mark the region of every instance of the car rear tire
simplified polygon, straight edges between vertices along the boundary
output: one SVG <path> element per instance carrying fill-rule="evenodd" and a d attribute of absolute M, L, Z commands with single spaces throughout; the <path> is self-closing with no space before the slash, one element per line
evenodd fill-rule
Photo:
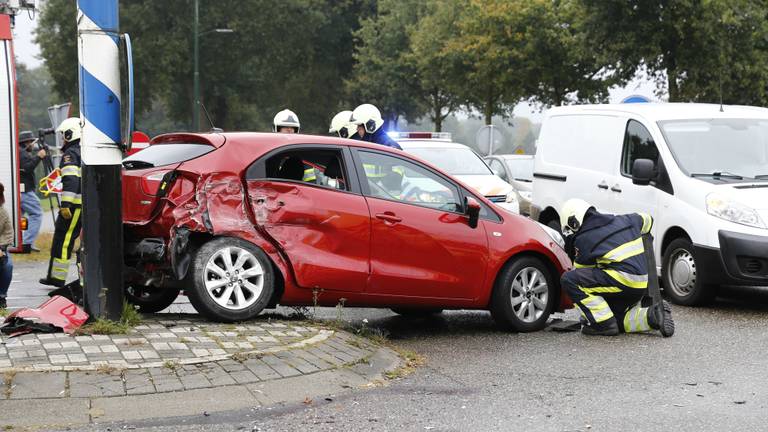
<path fill-rule="evenodd" d="M 540 330 L 544 328 L 557 300 L 557 288 L 556 279 L 551 270 L 538 258 L 527 256 L 510 260 L 502 269 L 496 281 L 491 302 L 491 313 L 498 326 L 502 329 L 507 331 L 528 332 Z"/>
<path fill-rule="evenodd" d="M 717 286 L 712 284 L 705 284 L 697 274 L 697 263 L 691 242 L 686 238 L 679 238 L 672 241 L 665 250 L 663 259 L 662 276 L 665 292 L 673 303 L 690 306 L 707 304 L 713 300 L 717 292 Z"/>
<path fill-rule="evenodd" d="M 169 307 L 176 299 L 181 291 L 176 287 L 168 287 L 138 286 L 128 285 L 125 290 L 125 295 L 126 301 L 135 306 L 140 313 L 157 313 Z"/>
<path fill-rule="evenodd" d="M 199 313 L 212 320 L 224 322 L 233 322 L 249 320 L 257 316 L 267 305 L 274 291 L 274 276 L 272 267 L 268 257 L 261 249 L 246 241 L 230 237 L 221 237 L 204 244 L 195 255 L 191 269 L 191 288 L 187 294 L 193 306 Z"/>
<path fill-rule="evenodd" d="M 443 308 L 392 308 L 391 310 L 395 313 L 405 317 L 414 318 L 420 318 L 432 316 L 440 314 L 443 312 Z"/>

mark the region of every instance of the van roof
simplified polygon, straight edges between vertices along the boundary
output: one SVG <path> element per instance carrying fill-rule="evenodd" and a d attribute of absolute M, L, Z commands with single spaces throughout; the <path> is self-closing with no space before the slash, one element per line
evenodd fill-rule
<path fill-rule="evenodd" d="M 547 113 L 547 117 L 559 115 L 588 114 L 634 114 L 645 118 L 651 121 L 712 118 L 768 118 L 768 109 L 760 107 L 748 106 L 725 105 L 721 106 L 717 104 L 683 103 L 630 103 L 626 104 L 604 104 L 564 106 L 551 108 Z"/>

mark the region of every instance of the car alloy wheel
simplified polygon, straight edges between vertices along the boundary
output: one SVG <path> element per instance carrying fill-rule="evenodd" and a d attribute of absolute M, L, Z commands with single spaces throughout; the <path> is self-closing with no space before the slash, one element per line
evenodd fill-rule
<path fill-rule="evenodd" d="M 545 277 L 540 270 L 534 267 L 526 267 L 519 271 L 513 280 L 510 292 L 510 301 L 515 315 L 522 321 L 528 323 L 536 322 L 545 312 L 547 308 L 549 296 L 548 291 L 548 285 Z"/>
<path fill-rule="evenodd" d="M 548 319 L 554 308 L 558 298 L 557 272 L 540 258 L 531 256 L 521 256 L 510 259 L 499 272 L 491 299 L 490 309 L 493 317 L 500 329 L 522 332 L 538 331 L 544 328 Z"/>
<path fill-rule="evenodd" d="M 188 285 L 191 289 L 185 290 L 193 307 L 201 314 L 211 319 L 224 322 L 244 321 L 256 317 L 268 304 L 274 293 L 274 268 L 269 258 L 263 250 L 248 241 L 232 237 L 219 237 L 205 243 L 196 252 L 188 276 Z"/>
<path fill-rule="evenodd" d="M 231 310 L 242 310 L 256 302 L 262 293 L 264 281 L 264 271 L 261 265 L 253 254 L 242 248 L 233 246 L 221 249 L 212 255 L 206 265 L 203 277 L 207 294 L 221 307 Z"/>

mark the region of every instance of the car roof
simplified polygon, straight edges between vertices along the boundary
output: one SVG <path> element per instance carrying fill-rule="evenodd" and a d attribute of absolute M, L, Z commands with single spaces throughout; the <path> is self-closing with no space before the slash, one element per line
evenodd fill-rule
<path fill-rule="evenodd" d="M 768 118 L 768 109 L 759 107 L 747 106 L 724 105 L 714 104 L 686 103 L 629 103 L 625 104 L 604 104 L 564 106 L 551 108 L 547 113 L 547 117 L 562 115 L 585 114 L 632 114 L 641 116 L 651 121 L 676 120 L 711 118 Z"/>
<path fill-rule="evenodd" d="M 195 133 L 181 132 L 160 135 L 152 139 L 151 144 L 186 143 L 196 143 L 213 145 L 219 147 L 226 143 L 259 147 L 267 151 L 288 145 L 299 144 L 310 144 L 343 145 L 382 150 L 386 150 L 391 148 L 379 144 L 341 138 L 334 136 L 299 134 L 291 134 L 268 132 L 225 132 Z"/>

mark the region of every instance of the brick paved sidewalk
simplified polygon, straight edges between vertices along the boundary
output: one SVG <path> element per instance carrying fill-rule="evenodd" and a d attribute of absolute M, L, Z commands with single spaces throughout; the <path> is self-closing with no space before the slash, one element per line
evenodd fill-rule
<path fill-rule="evenodd" d="M 12 338 L 0 337 L 0 373 L 4 379 L 0 384 L 0 426 L 34 426 L 78 424 L 195 414 L 204 407 L 209 412 L 284 402 L 356 388 L 378 378 L 386 370 L 395 368 L 400 362 L 394 353 L 348 333 L 318 328 L 302 322 L 258 320 L 236 325 L 210 323 L 191 315 L 170 316 L 166 314 L 145 320 L 127 335 L 101 336 L 70 336 L 62 334 L 33 334 Z M 30 412 L 32 406 L 45 407 Z M 172 392 L 171 398 L 162 395 Z"/>

